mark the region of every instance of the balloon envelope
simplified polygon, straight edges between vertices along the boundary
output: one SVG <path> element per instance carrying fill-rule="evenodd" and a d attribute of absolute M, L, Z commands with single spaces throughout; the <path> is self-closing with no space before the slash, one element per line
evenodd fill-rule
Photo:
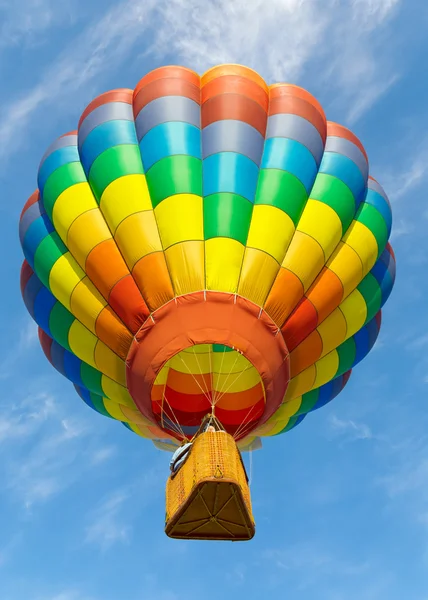
<path fill-rule="evenodd" d="M 225 428 L 240 441 L 241 448 L 251 448 L 258 436 L 274 435 L 290 430 L 310 412 L 332 400 L 346 385 L 352 368 L 369 353 L 380 329 L 380 310 L 392 290 L 396 263 L 389 242 L 392 210 L 380 184 L 370 176 L 367 155 L 360 141 L 347 128 L 327 121 L 320 103 L 305 90 L 289 84 L 268 85 L 255 71 L 235 65 L 221 65 L 200 76 L 183 67 L 165 67 L 146 74 L 134 90 L 113 90 L 96 98 L 83 113 L 77 130 L 57 139 L 43 156 L 38 173 L 38 189 L 25 204 L 20 223 L 20 237 L 25 257 L 20 280 L 27 309 L 38 324 L 42 349 L 55 368 L 72 381 L 80 397 L 97 412 L 123 422 L 128 428 L 166 449 L 195 434 L 205 415 L 213 409 Z"/>

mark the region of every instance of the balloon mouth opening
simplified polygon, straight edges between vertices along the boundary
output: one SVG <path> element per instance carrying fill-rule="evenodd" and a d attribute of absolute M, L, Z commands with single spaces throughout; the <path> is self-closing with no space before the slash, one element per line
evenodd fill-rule
<path fill-rule="evenodd" d="M 196 434 L 201 424 L 209 413 L 215 415 L 226 431 L 235 437 L 243 437 L 253 430 L 265 410 L 266 396 L 263 381 L 257 369 L 240 350 L 229 345 L 211 343 L 213 344 L 193 344 L 181 350 L 167 361 L 158 372 L 151 391 L 152 409 L 160 428 L 173 436 L 178 436 L 182 439 L 189 438 Z"/>
<path fill-rule="evenodd" d="M 212 408 L 209 393 L 204 395 L 196 382 L 201 384 L 205 381 L 194 358 L 193 370 L 199 377 L 189 378 L 182 388 L 179 384 L 184 372 L 175 368 L 184 359 L 189 361 L 191 352 L 197 354 L 211 346 L 211 353 L 207 352 L 206 360 L 213 359 L 214 349 L 227 360 L 229 354 L 233 353 L 232 365 L 236 357 L 248 367 L 247 390 L 254 388 L 249 396 L 239 396 L 238 389 L 235 397 L 223 395 L 229 384 L 216 390 L 214 411 L 224 427 L 232 433 L 237 441 L 242 439 L 268 420 L 282 403 L 290 379 L 289 353 L 280 330 L 264 310 L 247 299 L 233 293 L 205 291 L 192 293 L 175 298 L 151 314 L 135 336 L 127 357 L 127 383 L 128 389 L 138 409 L 150 422 L 170 436 L 180 440 L 192 437 L 194 429 Z M 189 394 L 190 389 L 202 392 L 199 396 L 195 394 Z M 173 364 L 172 382 L 167 376 Z M 165 382 L 169 386 L 165 395 L 162 391 Z M 242 411 L 233 415 L 234 407 Z M 173 410 L 167 408 L 172 399 Z M 179 411 L 179 405 L 188 410 Z M 239 388 L 239 379 L 234 384 Z M 176 397 L 171 396 L 173 388 Z"/>

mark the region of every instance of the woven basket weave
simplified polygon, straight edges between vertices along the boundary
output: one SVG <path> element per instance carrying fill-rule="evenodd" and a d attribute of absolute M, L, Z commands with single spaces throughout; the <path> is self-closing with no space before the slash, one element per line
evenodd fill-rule
<path fill-rule="evenodd" d="M 244 466 L 240 454 L 233 437 L 223 431 L 204 432 L 196 437 L 191 450 L 185 462 L 176 474 L 169 477 L 166 488 L 166 532 L 170 537 L 186 539 L 205 539 L 246 540 L 254 537 L 255 527 L 252 512 L 250 494 Z"/>

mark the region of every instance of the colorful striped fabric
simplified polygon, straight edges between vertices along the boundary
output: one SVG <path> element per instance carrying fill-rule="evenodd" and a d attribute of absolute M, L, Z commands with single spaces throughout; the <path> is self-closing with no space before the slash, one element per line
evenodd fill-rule
<path fill-rule="evenodd" d="M 99 96 L 83 112 L 77 130 L 58 138 L 43 156 L 38 173 L 38 189 L 25 204 L 20 221 L 20 238 L 25 257 L 20 280 L 25 305 L 38 326 L 42 348 L 52 365 L 73 383 L 82 400 L 97 412 L 121 421 L 126 427 L 166 449 L 195 434 L 204 416 L 213 409 L 225 428 L 239 440 L 242 449 L 250 448 L 257 436 L 278 435 L 299 424 L 307 413 L 328 403 L 344 388 L 355 365 L 370 351 L 380 330 L 381 308 L 391 292 L 395 276 L 395 258 L 388 240 L 391 229 L 391 208 L 383 188 L 369 174 L 368 158 L 360 141 L 347 129 L 326 119 L 321 105 L 304 89 L 288 84 L 267 85 L 257 73 L 239 65 L 220 65 L 201 76 L 183 67 L 164 67 L 146 74 L 134 90 L 117 89 Z"/>

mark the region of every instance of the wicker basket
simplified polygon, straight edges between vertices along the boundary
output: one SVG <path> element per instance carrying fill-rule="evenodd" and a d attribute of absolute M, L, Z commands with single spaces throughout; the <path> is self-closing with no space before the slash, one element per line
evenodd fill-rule
<path fill-rule="evenodd" d="M 237 540 L 249 540 L 254 536 L 255 526 L 252 514 L 250 494 L 245 470 L 240 453 L 232 436 L 223 431 L 200 433 L 195 439 L 191 450 L 185 462 L 175 475 L 169 477 L 166 488 L 166 521 L 165 532 L 169 537 L 182 539 Z"/>

